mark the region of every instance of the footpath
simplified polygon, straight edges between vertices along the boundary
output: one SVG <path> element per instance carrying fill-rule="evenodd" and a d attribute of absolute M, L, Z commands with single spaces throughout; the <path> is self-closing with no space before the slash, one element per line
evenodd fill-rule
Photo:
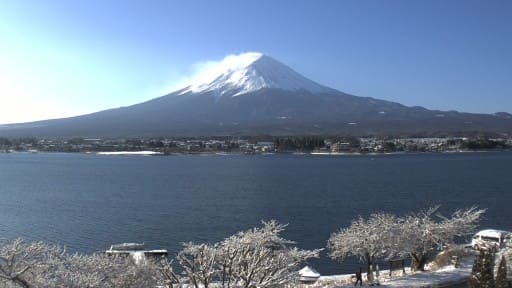
<path fill-rule="evenodd" d="M 471 274 L 473 261 L 473 257 L 467 257 L 461 261 L 460 266 L 456 268 L 453 266 L 447 266 L 435 271 L 429 272 L 422 272 L 404 276 L 403 277 L 381 283 L 380 287 L 453 287 L 467 287 L 467 283 Z"/>
<path fill-rule="evenodd" d="M 436 287 L 466 287 L 472 270 L 473 255 L 462 258 L 457 269 L 452 265 L 445 266 L 434 271 L 416 272 L 411 272 L 408 268 L 405 275 L 397 275 L 390 279 L 388 276 L 389 270 L 381 270 L 380 285 L 372 285 L 375 287 L 411 288 Z M 329 276 L 321 276 L 314 284 L 307 284 L 295 285 L 296 288 L 327 288 L 354 287 L 354 282 L 353 275 L 333 275 Z M 363 278 L 363 287 L 369 286 L 365 276 Z"/>

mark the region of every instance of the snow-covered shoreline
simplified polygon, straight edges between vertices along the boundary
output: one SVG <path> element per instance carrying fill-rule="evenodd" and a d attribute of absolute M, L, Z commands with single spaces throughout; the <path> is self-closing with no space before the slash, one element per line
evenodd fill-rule
<path fill-rule="evenodd" d="M 115 152 L 98 152 L 95 154 L 100 155 L 117 155 L 124 156 L 122 155 L 128 156 L 133 155 L 142 156 L 146 156 L 163 155 L 163 153 L 162 152 L 148 151 L 117 151 Z"/>
<path fill-rule="evenodd" d="M 433 271 L 419 272 L 413 272 L 407 267 L 405 275 L 401 275 L 401 272 L 393 272 L 394 277 L 389 278 L 389 270 L 381 270 L 379 279 L 380 287 L 397 287 L 401 288 L 412 287 L 451 287 L 466 284 L 471 274 L 472 266 L 474 260 L 473 256 L 468 256 L 461 260 L 460 266 L 455 268 L 452 264 Z M 331 275 L 321 276 L 315 283 L 309 284 L 303 284 L 295 285 L 296 288 L 321 288 L 353 287 L 353 274 L 343 274 L 341 275 Z M 368 287 L 366 272 L 363 275 L 363 285 Z"/>
<path fill-rule="evenodd" d="M 506 152 L 504 151 L 446 151 L 442 152 L 401 152 L 379 153 L 362 153 L 356 152 L 352 153 L 346 152 L 313 152 L 295 153 L 291 152 L 257 153 L 250 153 L 249 156 L 258 155 L 290 155 L 313 156 L 331 156 L 335 157 L 340 156 L 369 156 L 374 157 L 383 156 L 406 155 L 442 154 L 472 153 L 501 152 Z M 123 155 L 128 156 L 132 155 L 147 156 L 153 156 L 157 155 L 168 156 L 185 156 L 189 155 L 212 156 L 222 156 L 243 155 L 247 155 L 247 153 L 239 152 L 215 152 L 211 151 L 195 152 L 186 153 L 180 152 L 166 154 L 162 152 L 154 151 L 114 151 L 112 152 L 85 152 L 85 154 L 106 155 Z"/>

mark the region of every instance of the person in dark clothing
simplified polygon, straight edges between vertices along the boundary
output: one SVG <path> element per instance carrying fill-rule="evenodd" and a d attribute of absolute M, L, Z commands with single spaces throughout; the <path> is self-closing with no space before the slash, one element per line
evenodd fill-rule
<path fill-rule="evenodd" d="M 356 273 L 356 281 L 354 286 L 358 286 L 357 285 L 359 281 L 359 285 L 362 286 L 362 268 L 359 268 L 361 269 L 357 272 Z"/>

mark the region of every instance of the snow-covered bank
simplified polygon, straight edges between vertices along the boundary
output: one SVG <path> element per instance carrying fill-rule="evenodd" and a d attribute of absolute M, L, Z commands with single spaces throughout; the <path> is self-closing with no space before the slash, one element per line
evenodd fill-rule
<path fill-rule="evenodd" d="M 389 270 L 381 270 L 379 279 L 380 287 L 398 287 L 402 288 L 411 287 L 451 287 L 463 284 L 467 282 L 471 274 L 472 266 L 474 260 L 474 256 L 468 256 L 460 261 L 460 266 L 456 268 L 451 264 L 435 271 L 417 272 L 413 272 L 408 268 L 403 276 L 401 271 L 393 272 L 393 276 L 389 278 Z M 354 287 L 353 274 L 345 274 L 343 275 L 337 275 L 321 276 L 315 283 L 295 285 L 292 287 L 301 288 L 327 288 L 350 287 Z M 363 286 L 368 286 L 366 275 L 364 272 L 363 277 Z"/>
<path fill-rule="evenodd" d="M 160 152 L 150 151 L 118 151 L 114 152 L 98 152 L 95 154 L 100 155 L 130 155 L 147 156 L 162 155 L 164 154 Z"/>
<path fill-rule="evenodd" d="M 404 287 L 402 288 L 411 287 L 451 287 L 463 284 L 467 282 L 471 274 L 474 258 L 470 256 L 465 258 L 461 261 L 460 266 L 456 268 L 452 265 L 444 267 L 438 270 L 430 272 L 415 273 L 415 274 L 405 276 L 401 278 L 385 282 L 380 286 L 387 287 Z"/>

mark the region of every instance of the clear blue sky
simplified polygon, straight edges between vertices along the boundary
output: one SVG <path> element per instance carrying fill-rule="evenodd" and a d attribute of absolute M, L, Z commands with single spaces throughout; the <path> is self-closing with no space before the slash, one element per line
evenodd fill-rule
<path fill-rule="evenodd" d="M 219 60 L 227 55 L 256 50 L 270 55 L 317 82 L 354 95 L 367 96 L 435 109 L 490 113 L 498 111 L 512 111 L 512 1 L 444 1 L 416 1 L 270 0 L 246 1 L 232 0 L 198 1 L 184 0 L 118 1 L 98 0 L 78 1 L 0 0 L 0 123 L 25 121 L 74 115 L 141 102 L 170 92 L 193 73 L 198 64 L 210 60 Z"/>

